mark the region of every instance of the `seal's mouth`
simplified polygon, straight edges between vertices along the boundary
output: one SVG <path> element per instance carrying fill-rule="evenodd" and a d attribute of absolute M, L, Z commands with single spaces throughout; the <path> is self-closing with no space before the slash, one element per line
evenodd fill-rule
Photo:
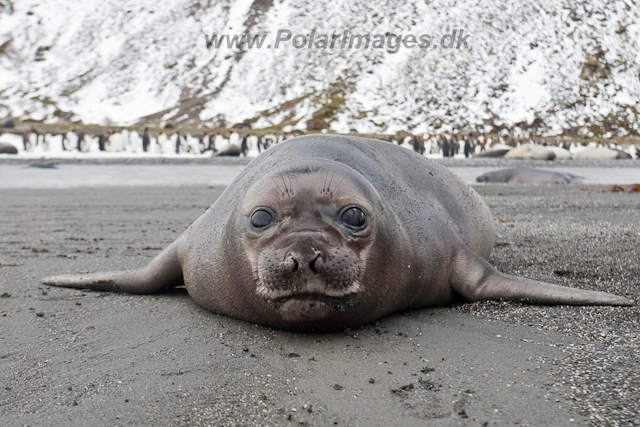
<path fill-rule="evenodd" d="M 355 294 L 351 294 L 343 297 L 332 297 L 324 295 L 312 294 L 298 294 L 291 296 L 267 301 L 270 305 L 277 309 L 281 308 L 284 305 L 289 302 L 294 302 L 304 303 L 310 309 L 319 308 L 325 305 L 330 307 L 340 312 L 346 311 L 354 307 L 354 301 Z"/>
<path fill-rule="evenodd" d="M 273 287 L 260 284 L 256 290 L 256 294 L 267 301 L 267 303 L 277 309 L 281 308 L 286 304 L 289 306 L 296 303 L 302 303 L 310 309 L 319 308 L 325 306 L 331 307 L 338 311 L 345 311 L 353 307 L 356 294 L 363 291 L 364 287 L 356 280 L 351 285 L 339 287 L 328 286 L 320 281 L 309 281 L 300 286 Z"/>

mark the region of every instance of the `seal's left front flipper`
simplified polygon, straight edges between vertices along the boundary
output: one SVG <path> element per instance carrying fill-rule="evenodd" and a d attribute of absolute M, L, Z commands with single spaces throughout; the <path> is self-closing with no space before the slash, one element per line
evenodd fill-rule
<path fill-rule="evenodd" d="M 182 237 L 181 236 L 152 260 L 147 266 L 138 270 L 106 272 L 87 274 L 53 276 L 44 278 L 43 283 L 47 285 L 83 289 L 89 289 L 102 291 L 132 293 L 137 294 L 149 294 L 157 292 L 165 288 L 183 284 L 183 275 L 181 263 L 179 257 L 179 247 Z"/>
<path fill-rule="evenodd" d="M 450 287 L 468 301 L 473 302 L 485 300 L 511 300 L 537 304 L 596 305 L 629 306 L 634 305 L 634 301 L 626 298 L 608 293 L 571 288 L 533 280 L 506 275 L 493 268 L 490 264 L 467 247 L 463 247 L 455 258 L 450 280 Z"/>

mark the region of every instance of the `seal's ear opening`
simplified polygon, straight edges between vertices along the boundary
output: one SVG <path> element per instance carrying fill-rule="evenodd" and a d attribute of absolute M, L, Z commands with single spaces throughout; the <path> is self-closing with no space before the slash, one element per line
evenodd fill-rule
<path fill-rule="evenodd" d="M 104 272 L 89 274 L 65 275 L 46 277 L 41 281 L 47 285 L 83 289 L 89 289 L 101 291 L 130 293 L 137 294 L 152 294 L 168 287 L 180 286 L 184 284 L 182 268 L 178 254 L 179 244 L 184 234 L 168 247 L 155 257 L 147 266 L 137 270 L 126 271 Z"/>
<path fill-rule="evenodd" d="M 635 304 L 633 300 L 620 296 L 603 292 L 578 289 L 506 275 L 496 270 L 487 262 L 465 245 L 456 255 L 450 280 L 450 287 L 468 301 L 473 302 L 485 300 L 511 300 L 535 304 L 554 305 L 594 305 L 617 306 L 631 306 Z"/>

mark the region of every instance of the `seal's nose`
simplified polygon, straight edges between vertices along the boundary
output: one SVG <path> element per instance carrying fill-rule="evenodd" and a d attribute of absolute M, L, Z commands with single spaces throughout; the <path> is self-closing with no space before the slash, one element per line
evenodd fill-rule
<path fill-rule="evenodd" d="M 308 251 L 290 252 L 283 262 L 284 268 L 293 274 L 300 272 L 309 272 L 313 274 L 318 274 L 317 267 L 317 262 L 321 256 L 321 252 L 314 248 L 310 248 Z"/>

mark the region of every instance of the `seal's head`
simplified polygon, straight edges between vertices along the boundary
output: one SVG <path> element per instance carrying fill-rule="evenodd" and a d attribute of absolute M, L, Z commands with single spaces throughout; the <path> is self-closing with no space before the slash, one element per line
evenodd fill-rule
<path fill-rule="evenodd" d="M 287 323 L 312 323 L 339 318 L 341 313 L 356 311 L 368 294 L 366 275 L 372 247 L 385 235 L 381 222 L 384 210 L 375 188 L 361 175 L 349 167 L 333 161 L 315 159 L 311 162 L 300 160 L 282 164 L 273 169 L 249 188 L 242 207 L 242 214 L 238 216 L 243 223 L 242 245 L 252 268 L 256 295 Z"/>

